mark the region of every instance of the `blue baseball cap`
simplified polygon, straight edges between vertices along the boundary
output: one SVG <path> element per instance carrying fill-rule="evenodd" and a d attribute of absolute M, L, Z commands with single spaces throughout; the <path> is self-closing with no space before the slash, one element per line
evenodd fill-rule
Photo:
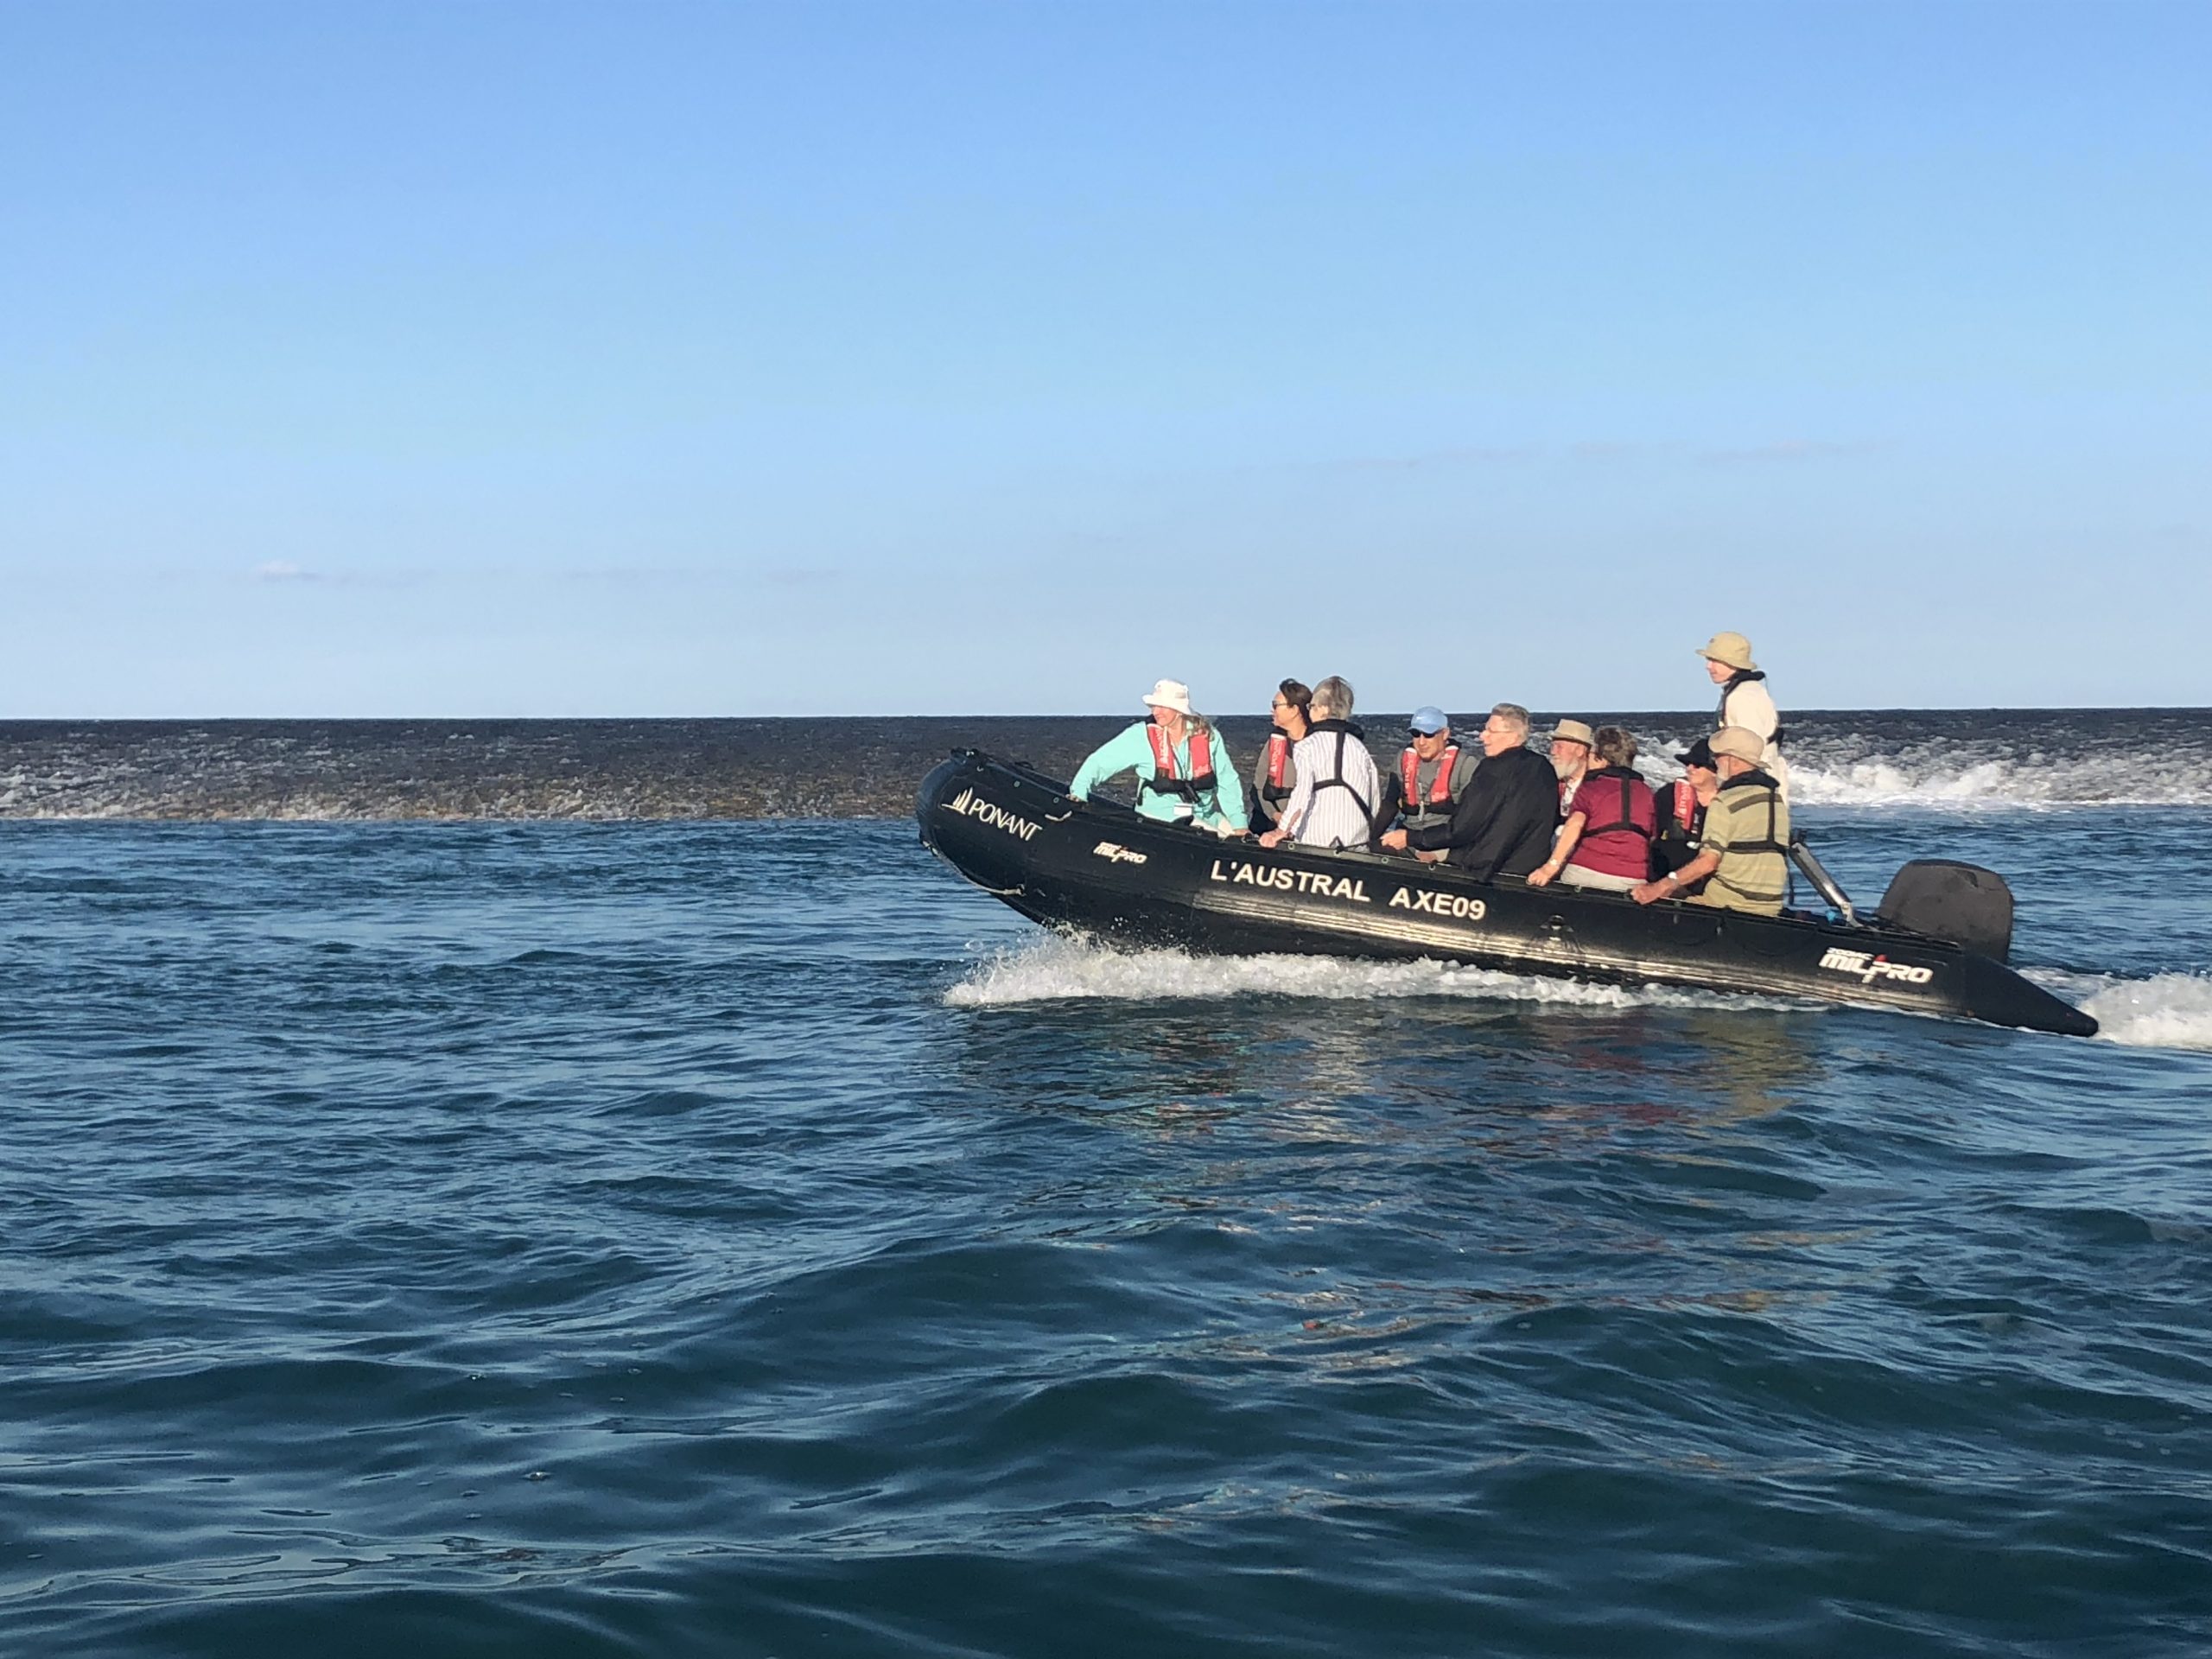
<path fill-rule="evenodd" d="M 1414 734 L 1431 735 L 1445 730 L 1448 726 L 1448 719 L 1440 709 L 1433 706 L 1424 706 L 1414 712 L 1409 720 L 1409 728 Z"/>

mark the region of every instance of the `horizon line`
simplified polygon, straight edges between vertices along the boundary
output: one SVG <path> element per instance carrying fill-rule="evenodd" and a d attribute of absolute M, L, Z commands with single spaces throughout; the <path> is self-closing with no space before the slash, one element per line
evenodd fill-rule
<path fill-rule="evenodd" d="M 252 715 L 225 714 L 41 715 L 0 715 L 0 727 L 79 725 L 532 722 L 537 723 L 634 723 L 735 721 L 870 721 L 1137 720 L 1141 715 L 1130 710 L 962 713 L 864 711 L 863 712 L 526 715 L 498 713 Z M 2212 715 L 2212 704 L 2160 703 L 1993 704 L 1929 704 L 1874 706 L 1791 706 L 1784 718 L 1834 715 L 2160 713 Z M 1612 709 L 1581 706 L 1581 713 L 1623 717 L 1708 718 L 1701 709 Z M 1209 718 L 1266 720 L 1267 711 L 1203 711 Z M 1552 716 L 1573 712 L 1565 705 L 1556 709 L 1531 706 L 1531 714 Z M 1386 709 L 1376 711 L 1384 715 L 1412 712 Z"/>

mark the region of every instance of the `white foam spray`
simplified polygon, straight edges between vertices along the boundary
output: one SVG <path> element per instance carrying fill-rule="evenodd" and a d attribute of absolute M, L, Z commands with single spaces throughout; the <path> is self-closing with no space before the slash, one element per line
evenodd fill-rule
<path fill-rule="evenodd" d="M 1514 974 L 1424 960 L 1408 963 L 1368 963 L 1334 957 L 1277 955 L 1199 957 L 1176 950 L 1122 951 L 1085 940 L 1048 935 L 990 954 L 944 994 L 948 1006 L 988 1007 L 1056 1001 L 1215 999 L 1254 995 L 1362 1001 L 1444 997 L 1603 1009 L 1664 1006 L 1709 1008 L 1776 1007 L 1778 999 L 1753 999 L 1674 988 L 1613 986 Z"/>
<path fill-rule="evenodd" d="M 1791 729 L 1787 747 L 1792 798 L 1800 804 L 1957 810 L 2062 810 L 2096 806 L 2212 804 L 2212 760 L 2201 737 L 2170 747 L 2087 745 L 2081 739 L 2046 744 L 1953 734 L 1908 741 L 1849 728 Z M 1653 782 L 1681 775 L 1672 756 L 1695 733 L 1639 734 L 1640 768 Z"/>
<path fill-rule="evenodd" d="M 2212 976 L 2169 972 L 2142 980 L 2108 982 L 2082 1000 L 2082 1007 L 2100 1022 L 2102 1039 L 2127 1046 L 2212 1051 Z"/>

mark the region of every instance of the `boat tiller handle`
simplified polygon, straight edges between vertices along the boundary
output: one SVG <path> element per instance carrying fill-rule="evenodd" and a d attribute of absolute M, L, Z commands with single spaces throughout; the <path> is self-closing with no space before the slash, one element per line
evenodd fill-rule
<path fill-rule="evenodd" d="M 1813 853 L 1801 832 L 1793 830 L 1789 847 L 1790 860 L 1823 898 L 1841 917 L 1847 924 L 1856 925 L 1856 910 L 1840 887 Z"/>

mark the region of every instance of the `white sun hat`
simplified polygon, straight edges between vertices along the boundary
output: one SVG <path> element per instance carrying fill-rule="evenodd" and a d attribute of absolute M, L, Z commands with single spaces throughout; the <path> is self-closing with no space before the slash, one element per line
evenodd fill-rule
<path fill-rule="evenodd" d="M 1146 706 L 1165 708 L 1187 716 L 1194 714 L 1186 683 L 1172 679 L 1163 678 L 1157 682 L 1152 690 L 1143 700 Z"/>

